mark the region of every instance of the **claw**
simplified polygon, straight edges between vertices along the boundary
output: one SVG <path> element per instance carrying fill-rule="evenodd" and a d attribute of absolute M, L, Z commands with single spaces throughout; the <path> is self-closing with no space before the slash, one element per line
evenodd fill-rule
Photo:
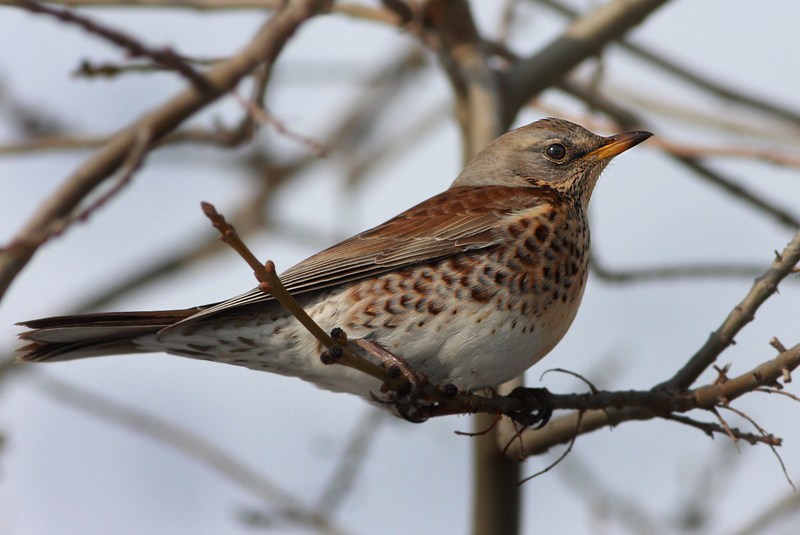
<path fill-rule="evenodd" d="M 529 407 L 533 405 L 532 401 L 538 401 L 542 408 L 535 412 L 527 408 L 509 416 L 526 427 L 530 427 L 536 430 L 543 428 L 550 420 L 553 413 L 553 409 L 550 402 L 549 393 L 546 388 L 532 388 L 518 387 L 512 391 L 509 395 L 526 401 Z"/>

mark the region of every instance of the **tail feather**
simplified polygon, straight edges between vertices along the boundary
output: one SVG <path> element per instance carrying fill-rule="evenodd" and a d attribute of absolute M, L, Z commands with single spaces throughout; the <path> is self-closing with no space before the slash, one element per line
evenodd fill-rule
<path fill-rule="evenodd" d="M 19 339 L 30 342 L 17 350 L 20 354 L 16 360 L 25 362 L 42 361 L 62 361 L 89 357 L 144 352 L 133 341 L 139 337 L 155 334 L 160 330 L 200 312 L 201 308 L 182 310 L 143 312 L 105 313 L 55 317 L 27 321 L 17 324 L 32 329 L 19 335 Z"/>

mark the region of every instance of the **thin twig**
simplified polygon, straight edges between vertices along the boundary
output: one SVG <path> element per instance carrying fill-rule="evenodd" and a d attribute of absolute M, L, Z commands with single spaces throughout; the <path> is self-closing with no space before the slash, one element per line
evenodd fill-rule
<path fill-rule="evenodd" d="M 70 7 L 116 8 L 122 6 L 129 8 L 144 8 L 163 7 L 201 11 L 212 11 L 219 10 L 228 11 L 253 10 L 261 12 L 265 10 L 278 10 L 285 7 L 287 0 L 122 0 L 48 0 L 48 3 L 66 5 Z M 400 26 L 402 22 L 396 14 L 390 10 L 372 7 L 355 3 L 338 2 L 329 8 L 331 12 L 361 19 L 370 20 L 396 26 Z M 17 0 L 0 0 L 0 5 L 16 5 Z"/>
<path fill-rule="evenodd" d="M 139 41 L 117 30 L 113 30 L 86 17 L 78 14 L 66 8 L 56 9 L 42 4 L 33 0 L 15 0 L 11 3 L 35 13 L 40 13 L 55 17 L 65 22 L 76 24 L 88 32 L 97 35 L 126 50 L 131 57 L 145 57 L 164 67 L 177 72 L 188 80 L 200 91 L 211 91 L 211 86 L 209 81 L 192 67 L 180 56 L 168 48 L 158 49 L 148 47 Z"/>
<path fill-rule="evenodd" d="M 730 428 L 726 429 L 721 425 L 708 422 L 701 422 L 685 416 L 676 414 L 662 415 L 662 419 L 674 421 L 701 430 L 708 436 L 713 438 L 714 434 L 726 434 L 730 433 L 738 440 L 743 440 L 753 445 L 760 443 L 769 444 L 775 446 L 779 446 L 783 443 L 780 438 L 769 435 L 770 436 L 757 435 L 741 431 L 737 428 Z"/>
<path fill-rule="evenodd" d="M 750 422 L 764 437 L 772 437 L 772 435 L 759 426 L 753 419 L 743 412 L 736 409 L 730 406 L 721 406 L 721 408 L 731 411 Z M 780 455 L 772 444 L 768 443 L 768 445 L 778 460 L 787 481 L 795 493 L 797 490 L 788 473 L 785 465 Z"/>
<path fill-rule="evenodd" d="M 722 173 L 713 169 L 697 158 L 691 158 L 668 153 L 674 160 L 695 172 L 698 176 L 738 198 L 765 214 L 767 214 L 783 225 L 795 231 L 800 226 L 800 218 L 786 209 L 781 208 L 766 198 L 733 180 Z M 626 129 L 640 129 L 647 128 L 644 120 L 639 115 L 605 96 L 571 79 L 559 82 L 559 88 L 583 100 L 613 118 Z"/>
<path fill-rule="evenodd" d="M 773 388 L 769 388 L 763 387 L 765 388 L 758 388 L 753 391 L 766 393 L 771 394 L 776 394 L 785 396 L 795 401 L 800 402 L 800 396 L 787 392 L 783 390 L 778 390 Z"/>
<path fill-rule="evenodd" d="M 609 268 L 599 260 L 594 250 L 589 262 L 593 272 L 599 278 L 610 283 L 643 283 L 655 281 L 680 281 L 688 279 L 705 278 L 719 279 L 724 278 L 739 278 L 754 279 L 763 273 L 763 266 L 754 265 L 716 264 L 702 264 L 692 265 L 655 267 L 651 268 L 631 268 L 625 269 Z"/>
<path fill-rule="evenodd" d="M 579 411 L 578 413 L 575 431 L 571 440 L 567 448 L 558 459 L 542 470 L 520 481 L 519 484 L 521 485 L 530 480 L 548 472 L 562 461 L 572 450 L 578 436 L 582 419 L 584 414 L 583 411 Z"/>
<path fill-rule="evenodd" d="M 509 92 L 506 99 L 505 122 L 510 125 L 520 108 L 543 90 L 557 82 L 582 61 L 597 54 L 610 42 L 618 39 L 643 21 L 657 9 L 667 2 L 667 0 L 612 0 L 573 22 L 560 36 L 531 56 L 515 63 L 508 74 L 506 81 Z"/>
<path fill-rule="evenodd" d="M 290 129 L 283 123 L 270 114 L 260 105 L 246 99 L 234 91 L 232 93 L 234 97 L 247 112 L 259 122 L 273 126 L 278 132 L 288 138 L 298 142 L 313 151 L 316 156 L 320 158 L 326 156 L 327 150 L 319 142 L 295 132 Z"/>
<path fill-rule="evenodd" d="M 24 242 L 16 238 L 6 248 L 0 249 L 0 253 L 9 253 L 14 254 L 15 249 L 37 248 L 53 237 L 61 235 L 75 222 L 85 222 L 97 210 L 128 185 L 136 171 L 141 167 L 150 147 L 151 136 L 149 132 L 143 129 L 136 133 L 136 143 L 120 169 L 120 176 L 116 184 L 100 196 L 75 216 L 69 215 L 55 219 L 46 227 L 39 232 L 28 236 Z"/>
<path fill-rule="evenodd" d="M 738 438 L 732 431 L 728 424 L 715 408 L 717 407 L 712 407 L 708 410 L 716 416 L 725 432 L 730 437 L 736 448 L 739 453 L 740 451 L 738 443 Z"/>

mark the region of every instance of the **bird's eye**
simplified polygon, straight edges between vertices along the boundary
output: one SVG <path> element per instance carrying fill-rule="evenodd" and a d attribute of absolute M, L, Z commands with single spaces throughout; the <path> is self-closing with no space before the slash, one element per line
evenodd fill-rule
<path fill-rule="evenodd" d="M 566 156 L 567 152 L 566 148 L 560 143 L 553 143 L 548 146 L 545 150 L 545 155 L 549 158 L 555 161 L 559 161 L 563 160 Z"/>

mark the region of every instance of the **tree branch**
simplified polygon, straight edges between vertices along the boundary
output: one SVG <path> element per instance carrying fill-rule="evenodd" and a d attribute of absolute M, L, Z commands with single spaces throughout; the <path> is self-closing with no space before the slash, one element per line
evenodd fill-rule
<path fill-rule="evenodd" d="M 658 386 L 665 389 L 680 390 L 689 387 L 717 358 L 728 347 L 733 343 L 735 335 L 748 323 L 754 319 L 756 311 L 767 299 L 777 291 L 778 284 L 793 271 L 800 260 L 800 232 L 798 232 L 784 250 L 782 254 L 778 255 L 764 275 L 757 279 L 751 290 L 742 302 L 736 306 L 720 327 L 709 338 L 705 345 L 670 379 Z"/>
<path fill-rule="evenodd" d="M 746 94 L 738 90 L 727 87 L 683 66 L 672 60 L 639 44 L 622 39 L 618 42 L 623 49 L 682 80 L 706 91 L 719 98 L 747 106 L 753 109 L 765 112 L 777 118 L 796 124 L 800 124 L 800 113 L 776 105 L 763 99 Z M 547 6 L 573 19 L 580 17 L 580 13 L 557 0 L 536 0 L 536 2 Z"/>
<path fill-rule="evenodd" d="M 125 157 L 136 142 L 136 132 L 145 130 L 151 133 L 153 141 L 157 141 L 176 128 L 192 115 L 235 87 L 241 79 L 263 64 L 273 62 L 287 41 L 301 24 L 319 12 L 326 4 L 326 0 L 291 0 L 285 7 L 273 15 L 245 48 L 239 54 L 207 71 L 206 76 L 211 90 L 200 91 L 195 87 L 190 87 L 160 107 L 150 112 L 130 126 L 116 133 L 103 148 L 86 162 L 51 196 L 18 234 L 14 241 L 24 243 L 48 227 L 52 221 L 70 214 L 89 193 L 122 165 Z M 10 248 L 0 252 L 0 299 L 13 279 L 27 263 L 36 251 L 36 246 L 27 245 L 22 247 Z"/>
<path fill-rule="evenodd" d="M 599 53 L 611 41 L 618 39 L 640 23 L 669 0 L 614 0 L 605 4 L 571 24 L 563 34 L 538 52 L 528 58 L 515 63 L 506 77 L 505 86 L 508 90 L 505 120 L 506 125 L 511 123 L 519 109 L 541 91 L 557 82 L 582 61 Z"/>

